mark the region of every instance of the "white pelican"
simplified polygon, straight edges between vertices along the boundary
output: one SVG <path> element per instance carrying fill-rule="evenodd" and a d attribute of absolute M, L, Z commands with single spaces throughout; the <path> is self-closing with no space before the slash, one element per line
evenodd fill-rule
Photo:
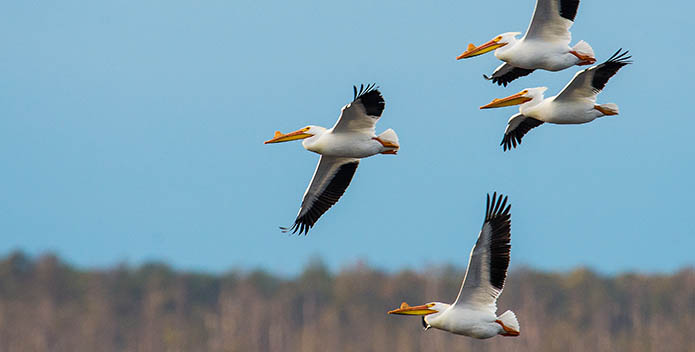
<path fill-rule="evenodd" d="M 510 118 L 501 144 L 504 151 L 520 144 L 523 136 L 530 130 L 546 122 L 557 124 L 583 124 L 603 116 L 617 115 L 619 111 L 617 104 L 611 103 L 596 105 L 596 98 L 598 94 L 605 86 L 608 80 L 622 67 L 631 63 L 628 51 L 622 52 L 620 48 L 615 54 L 602 64 L 585 69 L 577 73 L 558 95 L 543 100 L 543 93 L 547 87 L 528 88 L 518 93 L 502 99 L 495 99 L 490 103 L 479 108 L 483 109 L 501 107 L 521 104 L 519 108 L 520 112 Z"/>
<path fill-rule="evenodd" d="M 498 335 L 509 336 L 518 336 L 520 332 L 519 324 L 514 313 L 508 310 L 499 316 L 496 315 L 496 302 L 503 289 L 510 258 L 510 205 L 506 205 L 508 197 L 498 196 L 494 193 L 491 200 L 488 193 L 485 220 L 476 243 L 471 252 L 466 273 L 456 301 L 452 304 L 433 302 L 418 306 L 410 306 L 404 301 L 399 309 L 389 311 L 388 314 L 417 315 L 423 316 L 422 324 L 426 330 L 432 327 L 453 333 L 483 339 Z"/>
<path fill-rule="evenodd" d="M 517 78 L 528 75 L 536 69 L 542 69 L 552 71 L 559 71 L 575 65 L 588 65 L 596 62 L 593 50 L 589 44 L 581 40 L 570 49 L 571 34 L 569 30 L 575 18 L 579 4 L 579 0 L 537 0 L 533 16 L 525 35 L 519 40 L 515 39 L 519 32 L 509 32 L 501 34 L 481 46 L 470 44 L 465 52 L 456 59 L 468 58 L 483 54 L 496 49 L 495 56 L 500 60 L 505 62 L 494 71 L 491 77 L 484 75 L 486 79 L 491 80 L 499 85 L 506 85 Z"/>
<path fill-rule="evenodd" d="M 359 163 L 359 159 L 378 154 L 396 154 L 399 148 L 398 137 L 392 129 L 388 129 L 378 136 L 375 135 L 375 125 L 384 110 L 385 102 L 377 88 L 373 85 L 361 86 L 359 90 L 353 85 L 354 100 L 342 108 L 341 114 L 335 125 L 330 129 L 311 125 L 285 135 L 278 131 L 273 138 L 264 143 L 268 144 L 303 139 L 302 144 L 305 149 L 321 155 L 312 179 L 304 195 L 299 212 L 293 225 L 288 228 L 280 228 L 285 232 L 292 231 L 306 234 L 319 218 L 324 213 L 339 200 L 350 183 Z"/>

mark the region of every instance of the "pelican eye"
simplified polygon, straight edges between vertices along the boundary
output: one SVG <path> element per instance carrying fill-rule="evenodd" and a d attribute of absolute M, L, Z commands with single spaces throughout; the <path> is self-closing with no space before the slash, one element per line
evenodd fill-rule
<path fill-rule="evenodd" d="M 497 37 L 493 40 L 496 41 L 496 42 L 501 40 L 503 38 L 500 36 Z"/>
<path fill-rule="evenodd" d="M 528 90 L 524 90 L 520 93 L 523 95 L 528 93 Z"/>

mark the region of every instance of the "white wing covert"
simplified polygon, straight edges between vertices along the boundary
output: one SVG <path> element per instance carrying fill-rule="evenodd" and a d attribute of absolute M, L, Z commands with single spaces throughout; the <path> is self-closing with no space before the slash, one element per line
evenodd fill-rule
<path fill-rule="evenodd" d="M 579 0 L 537 0 L 533 16 L 525 35 L 524 38 L 531 40 L 538 39 L 548 42 L 561 42 L 568 46 L 572 38 L 569 29 L 573 23 L 579 4 Z"/>

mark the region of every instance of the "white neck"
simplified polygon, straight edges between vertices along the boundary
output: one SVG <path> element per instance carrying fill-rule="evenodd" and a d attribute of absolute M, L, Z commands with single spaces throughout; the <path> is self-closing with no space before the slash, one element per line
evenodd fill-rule
<path fill-rule="evenodd" d="M 308 132 L 312 132 L 313 136 L 306 138 L 302 140 L 302 146 L 306 149 L 312 151 L 316 151 L 317 144 L 319 140 L 326 132 L 326 128 L 318 126 L 312 126 L 312 129 Z"/>
<path fill-rule="evenodd" d="M 495 57 L 501 60 L 506 57 L 510 50 L 516 45 L 518 41 L 516 37 L 511 37 L 507 45 L 505 45 L 497 49 L 496 49 L 494 53 Z"/>
<path fill-rule="evenodd" d="M 544 99 L 543 91 L 539 91 L 535 90 L 537 91 L 531 91 L 529 95 L 530 98 L 531 96 L 531 100 L 524 103 L 519 106 L 519 110 L 521 114 L 524 114 L 541 103 Z"/>
<path fill-rule="evenodd" d="M 437 313 L 431 314 L 424 317 L 426 323 L 431 326 L 437 328 L 442 328 L 445 326 L 447 318 L 445 312 L 447 312 L 451 306 L 450 304 L 438 302 L 435 302 L 435 306 L 433 308 L 437 310 Z"/>

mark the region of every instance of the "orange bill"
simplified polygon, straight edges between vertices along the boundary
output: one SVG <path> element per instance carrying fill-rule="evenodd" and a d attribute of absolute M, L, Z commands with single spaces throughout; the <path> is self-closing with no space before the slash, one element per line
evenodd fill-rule
<path fill-rule="evenodd" d="M 264 142 L 264 144 L 284 142 L 301 139 L 307 138 L 312 136 L 312 134 L 305 133 L 309 128 L 307 127 L 290 133 L 284 134 L 277 130 L 273 138 Z"/>
<path fill-rule="evenodd" d="M 392 310 L 388 312 L 388 314 L 411 315 L 426 315 L 438 312 L 436 310 L 430 309 L 435 304 L 431 304 L 433 303 L 417 306 L 410 306 L 404 301 L 399 309 Z"/>
<path fill-rule="evenodd" d="M 497 49 L 507 44 L 508 43 L 498 43 L 500 38 L 496 38 L 482 45 L 477 47 L 473 44 L 469 44 L 467 50 L 457 57 L 457 60 L 478 56 Z"/>
<path fill-rule="evenodd" d="M 495 99 L 491 102 L 485 105 L 480 107 L 480 109 L 496 108 L 517 105 L 522 104 L 533 99 L 523 95 L 528 92 L 525 90 L 521 92 L 501 99 Z"/>

